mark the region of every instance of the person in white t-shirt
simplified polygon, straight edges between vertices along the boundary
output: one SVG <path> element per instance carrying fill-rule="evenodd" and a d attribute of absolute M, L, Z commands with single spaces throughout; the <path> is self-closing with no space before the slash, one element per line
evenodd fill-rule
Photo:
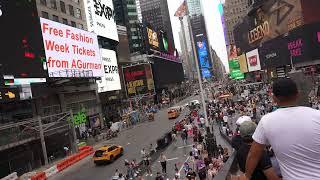
<path fill-rule="evenodd" d="M 246 175 L 241 178 L 249 180 L 259 160 L 266 145 L 271 145 L 274 151 L 276 157 L 279 163 L 283 180 L 320 180 L 320 112 L 309 107 L 297 106 L 298 93 L 297 86 L 293 80 L 285 78 L 276 80 L 273 84 L 273 98 L 279 108 L 275 111 L 264 116 L 259 123 L 257 128 L 253 136 L 254 141 L 250 150 L 246 163 Z"/>

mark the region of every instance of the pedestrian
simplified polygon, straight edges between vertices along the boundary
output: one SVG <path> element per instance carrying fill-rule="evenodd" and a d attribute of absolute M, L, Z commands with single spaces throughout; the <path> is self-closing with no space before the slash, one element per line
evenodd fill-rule
<path fill-rule="evenodd" d="M 209 180 L 213 180 L 213 178 L 217 175 L 218 171 L 215 169 L 213 164 L 209 164 L 208 173 L 207 179 Z"/>
<path fill-rule="evenodd" d="M 160 155 L 160 162 L 162 169 L 162 173 L 166 174 L 167 170 L 166 172 L 167 158 L 166 157 L 162 152 Z"/>
<path fill-rule="evenodd" d="M 250 121 L 244 121 L 240 126 L 240 134 L 242 138 L 243 142 L 238 151 L 237 150 L 236 158 L 239 165 L 240 169 L 243 173 L 247 173 L 245 167 L 249 151 L 253 141 L 252 136 L 256 128 L 256 124 L 254 122 Z M 255 169 L 250 178 L 250 180 L 262 180 L 273 179 L 275 180 L 279 179 L 279 178 L 274 170 L 272 166 L 271 160 L 266 151 L 264 151 L 262 156 L 258 163 L 258 165 Z"/>
<path fill-rule="evenodd" d="M 198 158 L 199 154 L 199 150 L 197 149 L 195 145 L 193 145 L 191 152 L 192 152 L 192 155 L 194 158 Z"/>
<path fill-rule="evenodd" d="M 119 173 L 118 180 L 125 180 L 125 179 L 122 173 Z"/>
<path fill-rule="evenodd" d="M 189 162 L 185 162 L 183 165 L 183 169 L 186 175 L 189 171 L 190 167 L 191 166 L 187 163 Z"/>
<path fill-rule="evenodd" d="M 182 133 L 181 134 L 181 138 L 183 142 L 184 145 L 187 145 L 187 133 L 186 129 L 183 129 Z"/>
<path fill-rule="evenodd" d="M 152 142 L 149 147 L 149 156 L 155 152 L 155 147 L 154 149 Z"/>
<path fill-rule="evenodd" d="M 147 156 L 147 154 L 144 148 L 143 148 L 140 153 L 141 155 L 142 160 L 146 160 L 145 159 Z"/>
<path fill-rule="evenodd" d="M 154 179 L 159 180 L 164 180 L 163 174 L 162 176 L 160 172 L 157 172 L 156 178 Z"/>
<path fill-rule="evenodd" d="M 319 145 L 320 133 L 320 112 L 308 107 L 298 106 L 297 102 L 299 98 L 299 94 L 297 86 L 293 80 L 286 78 L 282 78 L 274 81 L 272 90 L 273 92 L 273 99 L 279 108 L 273 112 L 262 117 L 254 134 L 253 135 L 253 141 L 246 163 L 246 173 L 244 179 L 249 179 L 252 175 L 257 165 L 263 154 L 266 145 L 271 145 L 279 163 L 283 179 L 297 180 L 312 179 L 320 179 L 320 150 Z"/>
<path fill-rule="evenodd" d="M 147 175 L 145 176 L 149 176 L 152 177 L 153 176 L 151 167 L 151 163 L 150 160 L 152 160 L 148 157 L 147 159 L 146 157 L 145 163 L 147 171 Z"/>
<path fill-rule="evenodd" d="M 189 168 L 188 172 L 186 174 L 186 178 L 189 180 L 195 180 L 196 178 L 196 174 L 193 170 L 192 168 Z"/>

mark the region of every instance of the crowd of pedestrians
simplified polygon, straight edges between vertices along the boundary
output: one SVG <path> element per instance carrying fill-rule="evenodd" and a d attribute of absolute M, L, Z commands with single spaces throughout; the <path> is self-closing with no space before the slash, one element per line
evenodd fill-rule
<path fill-rule="evenodd" d="M 297 105 L 299 94 L 297 86 L 294 81 L 288 78 L 275 80 L 272 85 L 263 83 L 248 85 L 241 85 L 237 83 L 225 85 L 220 84 L 221 88 L 212 88 L 212 95 L 206 103 L 206 109 L 210 126 L 216 124 L 220 126 L 222 131 L 231 139 L 232 145 L 236 152 L 236 162 L 242 174 L 233 176 L 233 179 L 247 180 L 282 179 L 299 180 L 310 179 L 315 180 L 320 179 L 319 173 L 320 167 L 320 111 L 319 113 L 320 104 L 316 96 L 310 96 L 309 100 L 311 108 Z M 184 163 L 181 172 L 175 163 L 174 169 L 175 169 L 174 179 L 207 179 L 211 180 L 215 177 L 228 159 L 230 149 L 217 144 L 215 153 L 208 152 L 208 144 L 206 144 L 204 115 L 199 108 L 192 108 L 187 116 L 175 124 L 172 135 L 173 144 L 177 147 L 181 145 L 186 146 L 191 143 L 192 147 L 189 154 L 189 160 Z M 155 173 L 155 179 L 160 180 L 166 179 L 167 171 L 167 157 L 163 152 L 160 156 L 161 172 Z M 149 177 L 153 175 L 150 167 L 146 172 Z M 142 156 L 148 163 L 148 157 L 147 159 L 141 151 Z M 177 141 L 181 137 L 181 144 Z M 150 161 L 147 165 L 151 166 Z"/>

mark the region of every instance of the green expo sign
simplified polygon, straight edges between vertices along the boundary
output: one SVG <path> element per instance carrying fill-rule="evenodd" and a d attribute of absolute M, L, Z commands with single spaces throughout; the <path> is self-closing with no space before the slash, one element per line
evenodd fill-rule
<path fill-rule="evenodd" d="M 68 117 L 67 121 L 72 124 L 76 126 L 78 126 L 82 124 L 85 124 L 87 122 L 86 109 L 84 108 L 82 108 L 77 114 L 73 115 L 73 119 L 71 121 L 71 117 Z"/>

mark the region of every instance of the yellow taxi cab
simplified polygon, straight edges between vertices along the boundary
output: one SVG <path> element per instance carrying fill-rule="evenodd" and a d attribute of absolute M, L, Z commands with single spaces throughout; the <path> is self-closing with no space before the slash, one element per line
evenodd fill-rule
<path fill-rule="evenodd" d="M 168 118 L 171 119 L 177 118 L 180 114 L 181 108 L 181 107 L 172 107 L 168 109 Z"/>
<path fill-rule="evenodd" d="M 117 158 L 123 154 L 123 147 L 118 145 L 106 145 L 99 148 L 99 149 L 95 151 L 93 158 L 93 160 L 96 165 L 99 164 L 107 162 L 112 162 Z"/>

